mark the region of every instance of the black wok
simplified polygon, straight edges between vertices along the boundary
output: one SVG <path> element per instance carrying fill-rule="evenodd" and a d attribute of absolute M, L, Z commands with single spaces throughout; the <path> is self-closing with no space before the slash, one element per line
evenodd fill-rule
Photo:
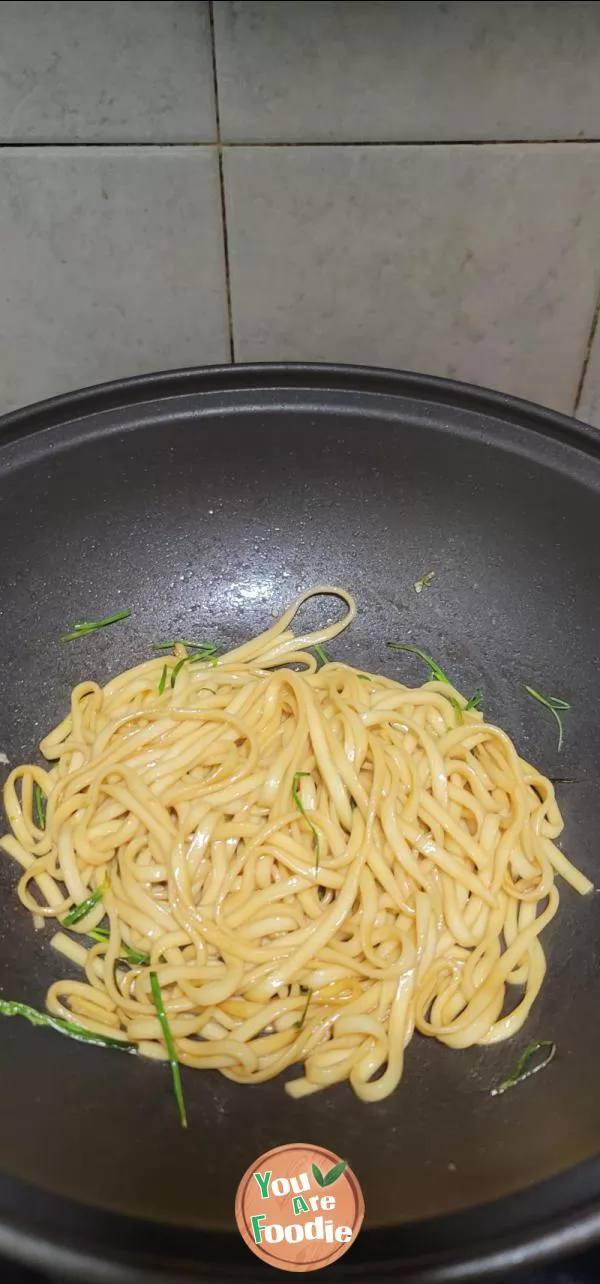
<path fill-rule="evenodd" d="M 483 686 L 487 716 L 503 725 L 528 755 L 555 779 L 566 822 L 565 845 L 576 863 L 597 882 L 599 831 L 600 445 L 593 431 L 559 415 L 497 394 L 429 378 L 349 368 L 263 366 L 192 371 L 136 379 L 79 393 L 10 415 L 0 423 L 0 494 L 2 714 L 0 746 L 13 764 L 30 758 L 43 731 L 63 715 L 72 685 L 86 675 L 99 680 L 147 656 L 156 637 L 196 630 L 226 648 L 262 629 L 302 588 L 323 581 L 347 586 L 359 600 L 358 620 L 335 645 L 335 656 L 418 683 L 425 676 L 418 660 L 386 651 L 387 638 L 410 640 L 432 652 L 465 691 Z M 249 1089 L 210 1073 L 183 1072 L 191 1127 L 180 1130 L 164 1066 L 80 1045 L 17 1021 L 1 1021 L 0 1041 L 0 1250 L 42 1262 L 64 1276 L 126 1282 L 155 1272 L 167 1279 L 273 1279 L 246 1249 L 232 1221 L 236 1185 L 250 1162 L 272 1146 L 289 1141 L 317 1142 L 348 1158 L 363 1186 L 367 1217 L 358 1243 L 329 1271 L 328 1279 L 408 1278 L 426 1281 L 465 1280 L 585 1244 L 600 1232 L 600 915 L 595 894 L 584 900 L 564 888 L 560 913 L 544 935 L 550 973 L 523 1036 L 511 1044 L 456 1053 L 424 1038 L 412 1041 L 402 1087 L 383 1103 L 365 1107 L 344 1087 L 295 1103 L 279 1081 Z M 67 968 L 15 900 L 16 871 L 7 858 L 1 861 L 0 984 L 2 995 L 42 1005 L 47 982 Z M 488 1090 L 513 1068 L 519 1049 L 537 1037 L 556 1040 L 558 1056 L 546 1072 L 498 1099 Z M 572 705 L 560 754 L 553 722 L 524 692 L 525 682 L 566 698 Z M 68 626 L 131 606 L 134 619 L 69 645 L 58 640 Z M 434 586 L 417 596 L 413 583 L 433 569 Z"/>

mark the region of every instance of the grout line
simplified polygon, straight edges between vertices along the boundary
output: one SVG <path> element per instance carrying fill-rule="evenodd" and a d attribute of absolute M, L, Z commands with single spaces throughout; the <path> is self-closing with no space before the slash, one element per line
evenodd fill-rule
<path fill-rule="evenodd" d="M 589 333 L 583 360 L 581 372 L 575 396 L 574 403 L 573 415 L 577 416 L 594 343 L 600 320 L 600 293 L 599 293 Z"/>
<path fill-rule="evenodd" d="M 231 363 L 235 364 L 235 352 L 230 267 L 229 256 L 229 244 L 223 162 L 223 151 L 221 133 L 215 31 L 214 23 L 213 0 L 209 0 L 209 17 L 215 109 L 220 196 L 226 293 L 228 334 L 230 359 Z"/>
<path fill-rule="evenodd" d="M 181 142 L 165 141 L 151 142 L 147 141 L 127 142 L 120 141 L 84 142 L 75 140 L 68 142 L 40 141 L 16 143 L 12 141 L 8 142 L 0 142 L 0 155 L 4 152 L 25 152 L 29 151 L 48 152 L 60 151 L 69 152 L 84 152 L 125 153 L 131 150 L 144 152 L 175 151 L 197 151 L 200 147 L 211 151 L 219 145 L 213 140 L 187 140 Z"/>
<path fill-rule="evenodd" d="M 222 142 L 225 148 L 271 148 L 275 149 L 304 148 L 409 148 L 438 148 L 463 146 L 468 148 L 522 146 L 531 147 L 544 145 L 555 146 L 561 144 L 569 146 L 578 145 L 598 145 L 600 138 L 586 138 L 570 137 L 568 138 L 546 138 L 536 139 L 518 138 L 496 139 L 467 139 L 463 138 L 435 140 L 413 139 L 355 140 L 351 141 L 331 139 L 327 140 L 306 139 L 302 141 L 282 141 L 232 140 Z"/>
<path fill-rule="evenodd" d="M 251 149 L 334 148 L 396 148 L 430 148 L 463 147 L 467 148 L 519 146 L 523 147 L 556 146 L 599 146 L 600 138 L 550 138 L 530 139 L 518 138 L 473 140 L 464 138 L 435 140 L 412 139 L 356 140 L 352 141 L 335 139 L 326 140 L 306 139 L 302 141 L 292 141 L 222 140 L 220 130 L 216 60 L 216 51 L 213 43 L 213 78 L 218 138 L 214 140 L 150 141 L 146 140 L 116 141 L 90 141 L 72 140 L 66 143 L 47 140 L 21 141 L 0 141 L 0 153 L 5 150 L 21 151 L 32 150 L 127 150 L 131 148 L 146 150 L 193 149 L 199 146 L 208 148 L 229 149 L 245 148 Z"/>
<path fill-rule="evenodd" d="M 232 299 L 229 253 L 229 242 L 227 222 L 225 188 L 224 182 L 222 149 L 218 147 L 218 158 L 219 180 L 222 220 L 223 245 L 225 268 L 225 274 L 228 332 L 231 364 L 235 363 L 234 329 L 233 324 Z"/>
<path fill-rule="evenodd" d="M 223 141 L 225 148 L 408 148 L 517 148 L 539 148 L 543 146 L 573 145 L 594 146 L 600 143 L 600 136 L 595 139 L 357 139 L 350 141 L 342 139 L 303 139 L 302 143 L 285 143 L 284 139 L 276 143 L 260 143 L 255 139 Z"/>
<path fill-rule="evenodd" d="M 235 363 L 234 327 L 233 323 L 232 300 L 229 254 L 229 243 L 227 223 L 222 150 L 219 148 L 218 159 L 222 217 L 223 242 L 225 265 L 228 332 L 231 364 Z"/>
<path fill-rule="evenodd" d="M 0 143 L 0 152 L 130 152 L 131 148 L 136 148 L 138 152 L 191 152 L 198 148 L 216 148 L 215 139 L 182 139 L 179 143 L 162 139 L 155 143 L 146 139 L 139 139 L 125 143 L 121 140 L 104 140 L 102 144 L 95 139 L 89 143 L 82 143 L 81 139 L 72 139 L 70 143 L 53 143 L 52 139 L 36 140 L 31 143 Z"/>

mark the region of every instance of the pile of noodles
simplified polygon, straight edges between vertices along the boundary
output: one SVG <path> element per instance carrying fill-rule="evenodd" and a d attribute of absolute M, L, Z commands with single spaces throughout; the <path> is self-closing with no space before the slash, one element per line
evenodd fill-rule
<path fill-rule="evenodd" d="M 269 630 L 214 662 L 191 660 L 181 644 L 167 657 L 153 658 L 101 686 L 86 680 L 73 689 L 70 714 L 42 742 L 41 751 L 53 767 L 18 766 L 5 785 L 5 806 L 13 832 L 0 844 L 23 868 L 17 894 L 36 920 L 62 920 L 98 886 L 105 890 L 92 910 L 52 943 L 83 970 L 83 979 L 58 980 L 47 991 L 48 1011 L 101 1034 L 132 1042 L 146 1055 L 165 1058 L 165 1043 L 150 988 L 150 970 L 157 974 L 178 1058 L 187 1067 L 216 1069 L 239 1083 L 263 1082 L 299 1062 L 304 1073 L 285 1084 L 296 1098 L 346 1079 L 363 1101 L 381 1100 L 395 1088 L 402 1075 L 404 1050 L 416 1029 L 456 1049 L 504 1040 L 521 1028 L 544 980 L 545 959 L 539 935 L 558 910 L 557 873 L 582 894 L 592 887 L 553 844 L 563 825 L 551 782 L 520 758 L 506 733 L 485 721 L 452 686 L 435 680 L 416 688 L 333 661 L 319 667 L 309 648 L 337 636 L 355 616 L 354 599 L 340 588 L 322 587 L 305 592 Z M 348 607 L 343 621 L 296 638 L 290 626 L 300 605 L 315 594 L 333 594 Z M 34 784 L 46 801 L 45 828 L 35 819 Z M 89 938 L 102 925 L 105 939 Z"/>

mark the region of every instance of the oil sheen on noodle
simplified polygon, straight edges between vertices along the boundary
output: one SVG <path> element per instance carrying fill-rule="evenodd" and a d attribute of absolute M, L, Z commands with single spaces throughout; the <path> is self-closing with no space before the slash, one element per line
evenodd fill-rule
<path fill-rule="evenodd" d="M 82 969 L 81 979 L 56 980 L 47 993 L 48 1010 L 100 1033 L 136 1043 L 142 1053 L 162 1059 L 166 1051 L 150 988 L 150 970 L 157 973 L 179 1060 L 188 1067 L 216 1069 L 241 1084 L 264 1081 L 298 1063 L 303 1072 L 285 1085 L 296 1098 L 347 1079 L 363 1101 L 380 1100 L 399 1084 L 406 1047 L 416 1029 L 456 1049 L 507 1039 L 521 1028 L 545 978 L 545 956 L 539 936 L 558 910 L 557 873 L 583 894 L 592 886 L 553 844 L 563 825 L 551 782 L 520 758 L 508 735 L 482 718 L 451 685 L 433 680 L 415 688 L 332 661 L 319 668 L 308 648 L 336 637 L 356 615 L 353 598 L 340 588 L 320 587 L 303 594 L 269 630 L 212 663 L 188 661 L 170 678 L 186 651 L 180 646 L 167 659 L 167 680 L 160 694 L 164 655 L 120 674 L 104 688 L 85 680 L 72 691 L 71 712 L 40 744 L 51 769 L 16 767 L 5 785 L 5 803 L 12 830 L 1 845 L 22 867 L 19 900 L 37 919 L 58 922 L 102 884 L 103 898 L 69 931 L 53 937 L 53 944 Z M 347 606 L 342 621 L 297 637 L 291 627 L 299 606 L 316 594 L 335 595 Z M 34 783 L 47 799 L 45 829 L 38 825 L 34 810 Z M 101 924 L 109 929 L 109 940 L 93 942 L 88 933 Z M 150 958 L 130 966 L 126 947 Z"/>

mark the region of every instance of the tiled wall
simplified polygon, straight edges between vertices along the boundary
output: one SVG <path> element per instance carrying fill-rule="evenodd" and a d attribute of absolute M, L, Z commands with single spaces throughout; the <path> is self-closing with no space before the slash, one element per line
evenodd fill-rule
<path fill-rule="evenodd" d="M 402 0 L 216 0 L 212 5 L 184 0 L 17 0 L 2 4 L 0 24 L 0 405 L 2 409 L 106 378 L 187 364 L 276 359 L 367 362 L 451 375 L 521 394 L 600 423 L 600 327 L 595 331 L 600 290 L 600 3 L 590 0 Z"/>

